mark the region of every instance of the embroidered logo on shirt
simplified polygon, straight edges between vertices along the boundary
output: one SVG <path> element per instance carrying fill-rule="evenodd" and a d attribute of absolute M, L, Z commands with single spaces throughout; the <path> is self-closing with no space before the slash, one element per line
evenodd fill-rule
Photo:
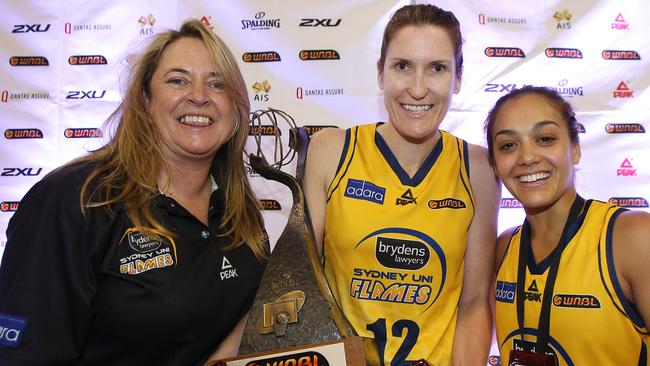
<path fill-rule="evenodd" d="M 26 325 L 27 319 L 7 314 L 0 314 L 0 345 L 15 348 L 20 344 L 21 337 Z"/>
<path fill-rule="evenodd" d="M 496 288 L 496 301 L 508 303 L 513 303 L 515 297 L 516 283 L 507 282 L 503 281 L 497 281 Z"/>
<path fill-rule="evenodd" d="M 553 305 L 557 307 L 580 308 L 597 309 L 601 308 L 600 302 L 595 296 L 591 295 L 565 294 L 556 294 L 553 298 Z"/>
<path fill-rule="evenodd" d="M 525 300 L 528 301 L 541 302 L 541 295 L 542 295 L 539 291 L 535 280 L 534 278 L 532 282 L 525 293 Z"/>
<path fill-rule="evenodd" d="M 236 270 L 227 258 L 225 255 L 222 260 L 222 264 L 220 274 L 220 278 L 221 280 L 238 277 Z"/>
<path fill-rule="evenodd" d="M 428 207 L 431 209 L 442 209 L 446 208 L 453 209 L 461 209 L 466 208 L 466 204 L 461 200 L 453 198 L 443 198 L 445 199 L 433 200 L 428 200 Z"/>
<path fill-rule="evenodd" d="M 397 198 L 395 203 L 396 205 L 400 205 L 417 204 L 416 199 L 413 195 L 411 189 L 409 188 L 402 194 L 400 198 Z"/>
<path fill-rule="evenodd" d="M 350 198 L 364 200 L 375 203 L 383 205 L 386 189 L 373 184 L 373 183 L 367 181 L 352 179 L 348 179 L 347 185 L 345 191 L 345 196 Z"/>
<path fill-rule="evenodd" d="M 134 250 L 130 253 L 121 254 L 119 269 L 120 273 L 132 275 L 137 275 L 155 269 L 159 269 L 172 266 L 176 264 L 176 248 L 173 239 L 166 237 L 156 230 L 149 228 L 152 233 L 158 234 L 159 238 L 155 239 L 140 233 L 134 228 L 129 228 L 122 237 L 120 243 L 128 242 L 129 248 Z"/>

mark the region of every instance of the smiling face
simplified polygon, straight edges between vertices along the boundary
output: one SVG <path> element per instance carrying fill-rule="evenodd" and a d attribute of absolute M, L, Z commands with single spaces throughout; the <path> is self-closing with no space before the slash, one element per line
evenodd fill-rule
<path fill-rule="evenodd" d="M 527 211 L 547 208 L 559 201 L 570 206 L 576 192 L 574 182 L 574 165 L 580 162 L 580 147 L 578 143 L 573 143 L 570 138 L 567 121 L 546 97 L 534 94 L 525 94 L 506 101 L 495 116 L 492 135 L 494 166 L 497 174 L 514 197 L 519 200 Z"/>
<path fill-rule="evenodd" d="M 201 40 L 193 38 L 181 38 L 165 48 L 150 83 L 150 94 L 147 99 L 147 110 L 159 132 L 164 156 L 171 161 L 184 162 L 200 160 L 211 161 L 219 149 L 233 133 L 235 126 L 235 117 L 236 113 L 234 103 L 224 90 L 218 68 L 213 62 L 207 49 Z"/>
<path fill-rule="evenodd" d="M 455 51 L 448 32 L 443 28 L 429 25 L 417 26 L 410 25 L 402 28 L 395 34 L 387 48 L 385 63 L 378 73 L 378 81 L 384 95 L 384 101 L 389 117 L 389 123 L 404 139 L 418 141 L 434 138 L 437 134 L 438 128 L 450 106 L 453 94 L 458 93 L 460 89 L 461 76 L 456 74 Z"/>

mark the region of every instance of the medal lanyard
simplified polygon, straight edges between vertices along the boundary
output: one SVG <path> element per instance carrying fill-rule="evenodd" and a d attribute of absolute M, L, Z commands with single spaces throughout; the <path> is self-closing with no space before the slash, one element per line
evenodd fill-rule
<path fill-rule="evenodd" d="M 543 294 L 542 303 L 538 325 L 538 331 L 536 349 L 538 354 L 544 354 L 546 350 L 550 334 L 550 311 L 551 299 L 562 253 L 569 240 L 568 233 L 576 231 L 568 229 L 575 223 L 585 201 L 580 195 L 576 195 L 565 224 L 558 244 L 551 254 L 551 262 L 547 279 Z M 526 268 L 530 255 L 531 249 L 530 226 L 527 219 L 525 220 L 522 228 L 519 252 L 519 258 L 517 278 L 516 296 L 517 318 L 520 331 L 524 330 L 524 290 L 526 274 Z M 523 340 L 523 331 L 521 334 Z"/>

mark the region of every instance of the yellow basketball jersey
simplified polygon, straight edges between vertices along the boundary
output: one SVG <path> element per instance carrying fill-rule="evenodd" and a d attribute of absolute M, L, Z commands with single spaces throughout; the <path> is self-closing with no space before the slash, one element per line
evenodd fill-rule
<path fill-rule="evenodd" d="M 624 210 L 605 202 L 589 200 L 583 213 L 578 219 L 578 228 L 562 253 L 551 303 L 549 348 L 558 360 L 558 365 L 649 365 L 646 342 L 650 341 L 647 330 L 633 304 L 625 298 L 615 273 L 612 250 L 612 229 L 617 216 Z M 521 230 L 517 230 L 511 239 L 503 262 L 498 270 L 496 288 L 496 319 L 497 337 L 502 359 L 506 360 L 513 347 L 520 349 L 530 347 L 536 342 L 538 320 L 550 262 L 550 257 L 537 264 L 530 260 L 527 267 L 524 295 L 524 329 L 518 328 L 516 304 L 516 289 Z"/>
<path fill-rule="evenodd" d="M 427 359 L 430 365 L 450 365 L 452 346 L 462 282 L 467 234 L 474 212 L 473 193 L 469 183 L 467 143 L 441 130 L 441 138 L 417 173 L 412 178 L 404 171 L 376 129 L 379 124 L 358 126 L 347 130 L 345 145 L 336 175 L 328 190 L 327 198 L 324 249 L 326 277 L 337 301 L 359 335 L 376 338 L 385 365 L 398 365 L 422 358 Z"/>

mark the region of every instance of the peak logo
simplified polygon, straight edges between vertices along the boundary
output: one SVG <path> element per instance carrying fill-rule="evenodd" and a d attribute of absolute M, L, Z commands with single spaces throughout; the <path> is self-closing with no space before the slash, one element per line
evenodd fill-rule
<path fill-rule="evenodd" d="M 9 64 L 12 66 L 49 66 L 49 62 L 47 58 L 42 56 L 12 56 L 9 60 Z"/>
<path fill-rule="evenodd" d="M 28 24 L 24 24 L 22 25 L 14 25 L 13 30 L 12 28 L 12 33 L 19 33 L 40 32 L 47 32 L 50 28 L 51 24 L 44 25 L 40 24 L 34 24 L 30 25 Z"/>
<path fill-rule="evenodd" d="M 250 127 L 249 132 L 249 136 L 259 136 L 257 135 L 266 136 L 281 136 L 281 130 L 277 127 L 273 125 L 255 125 Z"/>
<path fill-rule="evenodd" d="M 5 130 L 4 135 L 6 139 L 24 139 L 39 138 L 43 138 L 43 134 L 41 130 L 33 128 L 27 129 L 9 129 Z"/>
<path fill-rule="evenodd" d="M 572 14 L 566 9 L 562 11 L 556 11 L 553 16 L 553 17 L 557 22 L 557 24 L 556 29 L 560 29 L 565 30 L 571 29 L 571 24 Z"/>
<path fill-rule="evenodd" d="M 627 30 L 629 29 L 629 25 L 625 20 L 621 13 L 620 12 L 611 25 L 611 28 L 617 30 Z"/>
<path fill-rule="evenodd" d="M 287 366 L 291 365 L 298 366 L 328 366 L 330 365 L 326 357 L 319 353 L 314 351 L 307 351 L 309 352 L 304 352 L 269 358 L 255 360 L 247 363 L 246 366 L 263 366 L 276 365 L 280 366 L 282 365 Z"/>
<path fill-rule="evenodd" d="M 636 170 L 633 166 L 628 158 L 625 158 L 624 160 L 617 171 L 617 176 L 637 176 Z"/>
<path fill-rule="evenodd" d="M 281 61 L 281 57 L 277 52 L 273 51 L 265 51 L 263 52 L 247 52 L 242 55 L 242 60 L 248 63 L 255 62 L 253 63 L 260 62 L 274 62 Z"/>
<path fill-rule="evenodd" d="M 264 19 L 266 13 L 262 11 L 255 13 L 254 18 L 256 19 L 248 20 L 242 20 L 242 30 L 246 29 L 255 30 L 268 30 L 272 28 L 280 28 L 280 18 L 272 19 Z"/>
<path fill-rule="evenodd" d="M 429 200 L 427 204 L 430 209 L 442 209 L 446 208 L 453 209 L 462 209 L 466 208 L 466 204 L 461 200 L 453 198 L 444 198 L 446 199 L 434 200 Z"/>
<path fill-rule="evenodd" d="M 374 203 L 378 204 L 383 205 L 386 191 L 384 187 L 377 186 L 370 182 L 362 180 L 358 180 L 350 178 L 347 182 L 347 184 L 344 195 L 346 197 L 359 200 L 365 200 Z"/>
<path fill-rule="evenodd" d="M 278 211 L 282 209 L 282 208 L 280 204 L 277 200 L 271 199 L 260 199 L 261 209 L 264 210 Z"/>
<path fill-rule="evenodd" d="M 106 90 L 102 90 L 100 95 L 97 90 L 92 90 L 90 91 L 69 91 L 66 96 L 66 99 L 70 99 L 74 100 L 81 99 L 100 99 L 104 97 L 106 92 Z"/>
<path fill-rule="evenodd" d="M 613 97 L 616 98 L 629 98 L 634 97 L 633 92 L 624 81 L 621 81 L 618 85 L 616 89 L 613 93 Z"/>
<path fill-rule="evenodd" d="M 488 57 L 505 57 L 522 58 L 526 57 L 524 52 L 520 48 L 514 47 L 485 47 L 484 54 Z"/>
<path fill-rule="evenodd" d="M 300 60 L 306 61 L 315 60 L 340 60 L 340 55 L 336 50 L 330 49 L 324 49 L 320 50 L 300 50 L 299 55 Z"/>
<path fill-rule="evenodd" d="M 513 198 L 501 198 L 500 203 L 500 208 L 523 208 L 523 206 L 517 199 Z"/>
<path fill-rule="evenodd" d="M 310 136 L 319 131 L 325 128 L 338 128 L 338 126 L 332 125 L 304 125 L 303 128 L 307 133 Z"/>
<path fill-rule="evenodd" d="M 600 302 L 595 296 L 591 295 L 585 295 L 563 294 L 556 294 L 553 298 L 553 305 L 557 307 L 573 308 L 596 309 L 601 308 Z"/>
<path fill-rule="evenodd" d="M 332 21 L 334 20 L 328 18 L 324 19 L 308 18 L 302 18 L 300 23 L 299 26 L 302 27 L 316 27 L 320 26 L 327 27 L 335 27 L 339 26 L 341 22 L 340 18 L 335 21 Z"/>
<path fill-rule="evenodd" d="M 610 203 L 616 205 L 620 207 L 631 208 L 645 208 L 649 207 L 648 201 L 642 197 L 612 197 L 607 201 Z"/>
<path fill-rule="evenodd" d="M 64 132 L 64 138 L 100 138 L 103 136 L 102 131 L 98 128 L 67 128 Z"/>
<path fill-rule="evenodd" d="M 37 176 L 41 173 L 43 168 L 3 168 L 1 174 L 0 172 L 0 176 L 8 176 L 12 177 L 19 176 Z"/>
<path fill-rule="evenodd" d="M 4 201 L 0 202 L 0 211 L 3 212 L 16 212 L 19 207 L 20 202 L 18 201 Z"/>
<path fill-rule="evenodd" d="M 539 291 L 535 279 L 533 279 L 532 283 L 524 293 L 525 302 L 526 301 L 540 302 L 542 301 L 541 296 L 542 295 Z"/>
<path fill-rule="evenodd" d="M 395 204 L 399 206 L 401 205 L 416 204 L 417 204 L 416 199 L 413 195 L 411 189 L 409 188 L 402 194 L 400 198 L 397 198 Z"/>
<path fill-rule="evenodd" d="M 105 57 L 101 55 L 73 55 L 68 58 L 68 63 L 71 65 L 104 65 L 108 63 Z"/>
<path fill-rule="evenodd" d="M 646 132 L 644 128 L 641 124 L 635 123 L 608 123 L 605 127 L 606 132 L 610 134 L 621 133 L 644 133 Z"/>
<path fill-rule="evenodd" d="M 638 52 L 633 50 L 603 50 L 601 54 L 603 59 L 608 60 L 642 60 Z"/>
<path fill-rule="evenodd" d="M 546 48 L 545 55 L 549 58 L 563 58 L 582 59 L 583 57 L 581 50 L 573 48 Z"/>

